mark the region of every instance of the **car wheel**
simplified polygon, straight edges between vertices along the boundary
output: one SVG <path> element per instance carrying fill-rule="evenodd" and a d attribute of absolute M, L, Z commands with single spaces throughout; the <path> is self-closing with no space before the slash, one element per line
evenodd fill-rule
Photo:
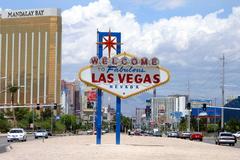
<path fill-rule="evenodd" d="M 233 143 L 232 146 L 235 146 L 235 143 Z"/>
<path fill-rule="evenodd" d="M 48 139 L 48 135 L 47 137 L 44 138 Z"/>
<path fill-rule="evenodd" d="M 203 139 L 200 139 L 200 141 L 203 141 Z"/>
<path fill-rule="evenodd" d="M 10 142 L 10 140 L 7 140 L 7 142 Z"/>
<path fill-rule="evenodd" d="M 38 137 L 35 137 L 35 139 L 38 139 Z"/>

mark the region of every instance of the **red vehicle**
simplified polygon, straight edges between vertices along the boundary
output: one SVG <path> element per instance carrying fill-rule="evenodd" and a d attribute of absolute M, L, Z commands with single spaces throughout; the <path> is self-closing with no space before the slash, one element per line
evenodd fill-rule
<path fill-rule="evenodd" d="M 193 132 L 190 137 L 190 140 L 198 140 L 202 141 L 203 139 L 203 134 L 199 132 Z"/>

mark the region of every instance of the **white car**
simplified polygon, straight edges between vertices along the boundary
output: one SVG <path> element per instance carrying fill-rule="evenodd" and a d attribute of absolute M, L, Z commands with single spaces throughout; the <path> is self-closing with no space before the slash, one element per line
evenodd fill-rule
<path fill-rule="evenodd" d="M 22 141 L 27 141 L 27 133 L 23 130 L 25 129 L 19 128 L 14 128 L 12 129 L 8 132 L 7 139 L 8 142 L 11 142 L 15 140 Z"/>
<path fill-rule="evenodd" d="M 222 144 L 229 144 L 230 146 L 234 146 L 236 142 L 236 138 L 235 135 L 234 137 L 232 133 L 228 132 L 220 132 L 219 134 L 215 139 L 215 143 L 219 145 Z"/>
<path fill-rule="evenodd" d="M 40 137 L 44 138 L 48 138 L 48 132 L 44 129 L 41 129 L 37 130 L 34 134 L 35 139 L 39 138 Z"/>
<path fill-rule="evenodd" d="M 240 131 L 237 132 L 233 134 L 236 138 L 240 138 Z"/>

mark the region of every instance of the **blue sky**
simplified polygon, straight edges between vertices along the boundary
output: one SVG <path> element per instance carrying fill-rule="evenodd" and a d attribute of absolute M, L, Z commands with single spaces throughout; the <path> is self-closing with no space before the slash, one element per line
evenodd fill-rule
<path fill-rule="evenodd" d="M 217 98 L 217 102 L 221 102 L 221 63 L 220 59 L 224 53 L 226 57 L 226 75 L 225 79 L 226 97 L 240 95 L 240 49 L 239 45 L 240 37 L 240 1 L 234 0 L 139 0 L 100 0 L 96 1 L 82 0 L 53 0 L 49 1 L 45 0 L 38 1 L 22 0 L 0 0 L 0 9 L 48 8 L 62 8 L 63 30 L 62 36 L 63 40 L 62 59 L 62 78 L 68 80 L 74 80 L 79 69 L 88 63 L 90 57 L 96 53 L 96 31 L 97 27 L 101 31 L 106 31 L 110 28 L 114 31 L 121 32 L 123 45 L 122 50 L 127 52 L 134 53 L 140 56 L 157 56 L 160 60 L 160 64 L 171 71 L 171 81 L 165 85 L 158 88 L 157 91 L 158 95 L 183 94 L 187 94 L 187 83 L 190 82 L 190 96 L 193 98 Z M 124 109 L 125 114 L 133 114 L 135 107 L 144 107 L 144 99 L 151 96 L 151 91 L 132 98 L 123 102 Z M 133 106 L 130 110 L 129 106 Z"/>
<path fill-rule="evenodd" d="M 141 0 L 110 0 L 114 8 L 122 11 L 123 12 L 131 12 L 135 14 L 138 21 L 143 23 L 146 22 L 151 22 L 160 18 L 168 18 L 174 16 L 186 16 L 198 14 L 205 15 L 220 9 L 224 9 L 225 12 L 220 16 L 226 17 L 231 11 L 232 7 L 240 5 L 240 2 L 237 0 L 210 0 L 212 1 L 207 0 L 178 0 L 183 2 L 183 4 L 178 7 L 171 9 L 167 8 L 163 9 L 154 8 L 154 4 L 158 1 L 162 1 L 164 3 L 169 0 L 148 0 L 148 2 Z M 39 1 L 29 0 L 0 0 L 0 7 L 3 9 L 13 9 L 36 8 L 60 8 L 64 10 L 68 9 L 75 5 L 87 5 L 91 2 L 95 2 L 92 0 L 43 0 Z"/>

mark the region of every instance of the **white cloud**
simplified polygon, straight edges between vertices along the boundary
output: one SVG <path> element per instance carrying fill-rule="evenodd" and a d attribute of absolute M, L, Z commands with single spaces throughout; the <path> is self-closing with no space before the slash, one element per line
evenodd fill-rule
<path fill-rule="evenodd" d="M 170 63 L 175 63 L 179 65 L 186 65 L 192 63 L 185 61 L 187 57 L 193 56 L 207 61 L 206 57 L 211 57 L 210 61 L 224 51 L 227 50 L 229 54 L 233 52 L 239 54 L 240 49 L 237 43 L 240 39 L 240 25 L 240 7 L 233 8 L 232 14 L 227 18 L 218 18 L 218 16 L 223 10 L 216 11 L 205 16 L 197 15 L 185 17 L 173 17 L 169 19 L 160 19 L 154 22 L 141 25 L 136 21 L 134 14 L 130 13 L 123 14 L 118 10 L 114 10 L 109 0 L 98 0 L 100 1 L 93 2 L 86 6 L 78 5 L 66 10 L 62 13 L 63 21 L 63 63 L 79 63 L 83 61 L 88 61 L 89 57 L 96 53 L 96 33 L 98 28 L 101 31 L 108 31 L 110 27 L 112 31 L 120 31 L 122 34 L 123 50 L 132 53 L 143 55 L 147 54 L 152 55 L 157 55 L 161 59 L 167 60 Z M 192 62 L 196 63 L 194 59 Z"/>
<path fill-rule="evenodd" d="M 134 0 L 135 3 L 142 5 L 147 5 L 154 9 L 159 10 L 176 9 L 174 8 L 182 7 L 186 2 L 186 0 Z"/>
<path fill-rule="evenodd" d="M 172 77 L 171 81 L 183 86 L 188 78 L 191 80 L 205 79 L 209 75 L 215 75 L 210 77 L 209 80 L 204 80 L 204 85 L 210 85 L 208 94 L 216 94 L 220 83 L 220 69 L 216 73 L 216 69 L 221 67 L 221 63 L 219 59 L 224 52 L 226 57 L 236 58 L 240 58 L 240 45 L 238 44 L 240 40 L 240 7 L 234 7 L 228 17 L 224 18 L 220 18 L 217 16 L 225 10 L 220 10 L 209 14 L 205 16 L 200 15 L 196 15 L 184 17 L 179 16 L 166 19 L 160 19 L 151 23 L 140 24 L 136 19 L 134 14 L 128 12 L 124 14 L 119 10 L 114 9 L 109 0 L 101 0 L 93 2 L 86 6 L 78 5 L 66 10 L 62 13 L 63 23 L 63 48 L 62 52 L 63 56 L 62 60 L 64 64 L 79 64 L 79 67 L 84 64 L 88 63 L 90 57 L 96 54 L 96 33 L 98 28 L 101 31 L 108 31 L 110 27 L 113 32 L 117 31 L 122 33 L 122 51 L 136 54 L 139 56 L 157 56 L 160 60 L 162 65 L 168 67 L 172 73 Z M 229 82 L 240 86 L 238 80 L 240 77 L 239 73 Z M 238 70 L 239 66 L 238 61 L 234 60 L 234 64 L 231 65 L 231 70 Z M 207 91 L 197 85 L 194 87 L 199 93 L 203 94 Z M 226 77 L 231 76 L 232 72 L 226 68 Z M 228 92 L 234 94 L 238 92 L 236 89 Z M 174 87 L 167 92 L 172 92 L 178 88 Z M 171 89 L 172 83 L 169 83 Z M 207 72 L 204 68 L 208 68 Z M 186 90 L 182 88 L 180 90 Z"/>

